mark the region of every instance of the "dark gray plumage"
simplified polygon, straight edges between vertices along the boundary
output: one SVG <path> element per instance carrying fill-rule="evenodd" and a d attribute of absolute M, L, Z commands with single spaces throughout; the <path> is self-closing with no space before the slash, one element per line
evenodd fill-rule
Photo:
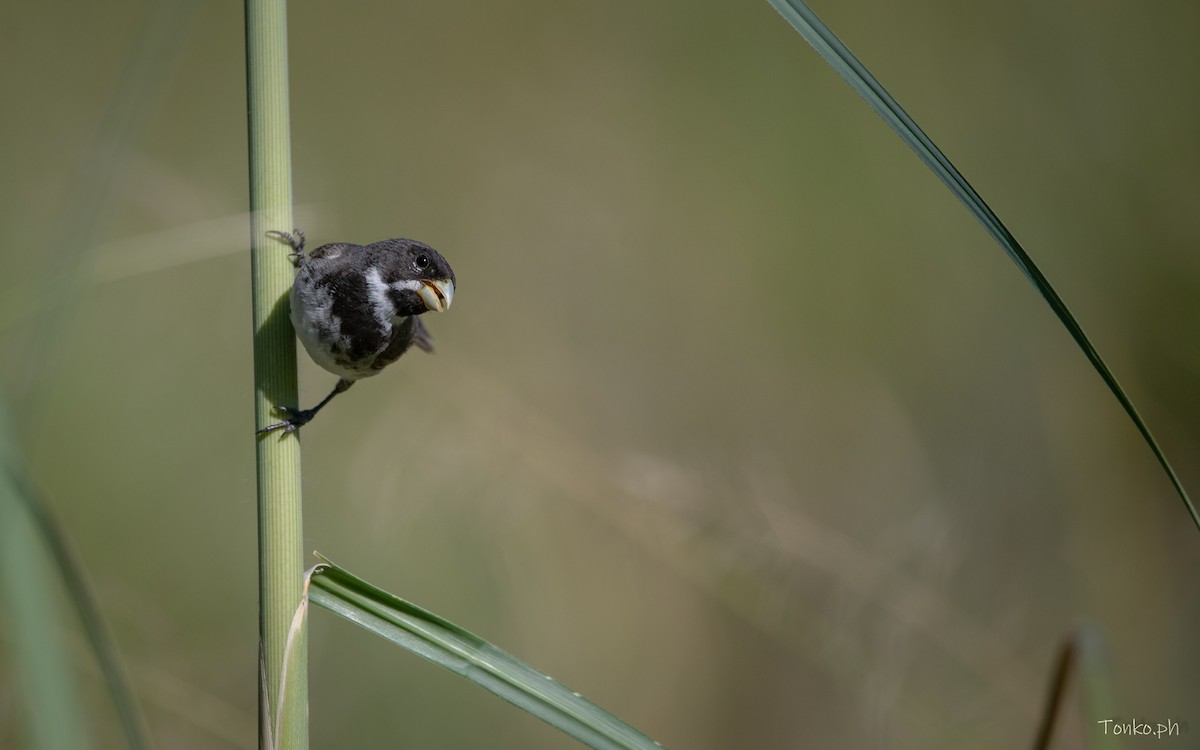
<path fill-rule="evenodd" d="M 441 312 L 448 308 L 454 295 L 455 276 L 447 261 L 429 246 L 411 239 L 389 239 L 363 246 L 345 243 L 326 244 L 304 255 L 304 234 L 298 230 L 293 233 L 269 232 L 291 246 L 298 272 L 291 291 L 291 319 L 299 340 L 316 363 L 340 378 L 332 393 L 311 409 L 276 407 L 288 420 L 263 428 L 260 433 L 281 429 L 291 432 L 306 424 L 327 402 L 362 378 L 373 376 L 403 355 L 412 345 L 432 353 L 432 338 L 418 316 L 429 310 Z"/>

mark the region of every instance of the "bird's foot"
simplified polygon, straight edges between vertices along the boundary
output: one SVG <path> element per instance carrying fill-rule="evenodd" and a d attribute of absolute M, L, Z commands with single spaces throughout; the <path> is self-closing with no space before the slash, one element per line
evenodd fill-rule
<path fill-rule="evenodd" d="M 304 232 L 298 228 L 294 228 L 291 233 L 274 230 L 267 231 L 265 235 L 281 240 L 294 250 L 289 256 L 296 267 L 300 267 L 307 260 L 304 250 L 306 240 Z"/>
<path fill-rule="evenodd" d="M 316 413 L 317 409 L 303 409 L 281 406 L 277 406 L 274 411 L 282 416 L 286 417 L 285 421 L 266 426 L 258 430 L 256 434 L 263 435 L 280 429 L 285 433 L 293 433 L 313 419 Z"/>

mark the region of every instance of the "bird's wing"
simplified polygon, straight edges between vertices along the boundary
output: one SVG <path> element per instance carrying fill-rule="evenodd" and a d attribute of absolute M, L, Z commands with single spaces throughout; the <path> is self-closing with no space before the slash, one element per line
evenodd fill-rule
<path fill-rule="evenodd" d="M 414 330 L 412 343 L 422 350 L 430 354 L 434 353 L 434 347 L 432 341 L 432 336 L 419 317 L 413 316 L 410 319 L 414 321 Z"/>
<path fill-rule="evenodd" d="M 311 251 L 309 255 L 310 259 L 333 259 L 345 254 L 364 249 L 363 246 L 347 243 L 329 243 L 321 246 Z"/>

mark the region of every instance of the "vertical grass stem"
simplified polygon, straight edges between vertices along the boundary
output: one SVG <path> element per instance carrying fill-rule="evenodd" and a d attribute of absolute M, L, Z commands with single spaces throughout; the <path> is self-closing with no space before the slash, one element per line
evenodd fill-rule
<path fill-rule="evenodd" d="M 286 248 L 265 235 L 268 230 L 292 230 L 292 215 L 286 5 L 285 0 L 245 0 L 254 340 L 255 428 L 261 428 L 275 419 L 272 410 L 276 404 L 297 404 L 296 348 L 288 315 L 287 295 L 294 273 Z M 261 665 L 259 671 L 262 710 L 267 712 L 259 727 L 279 727 L 273 738 L 260 728 L 260 745 L 296 750 L 308 748 L 306 634 L 300 633 L 297 657 L 289 663 L 287 691 L 280 686 L 290 627 L 303 595 L 303 565 L 300 456 L 296 434 L 271 433 L 257 438 Z"/>

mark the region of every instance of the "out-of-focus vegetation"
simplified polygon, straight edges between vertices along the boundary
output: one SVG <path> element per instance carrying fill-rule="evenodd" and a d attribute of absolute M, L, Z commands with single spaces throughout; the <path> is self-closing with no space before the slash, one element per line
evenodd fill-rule
<path fill-rule="evenodd" d="M 414 355 L 343 396 L 303 432 L 308 542 L 370 580 L 466 625 L 673 747 L 1015 747 L 1029 742 L 1059 638 L 1084 615 L 1108 630 L 1121 719 L 1196 721 L 1199 538 L 1139 436 L 1051 314 L 979 226 L 765 3 L 295 3 L 291 9 L 293 140 L 299 214 L 312 242 L 415 236 L 445 252 L 460 279 L 453 310 L 431 319 L 438 356 Z M 242 6 L 204 5 L 170 61 L 168 89 L 110 176 L 82 173 L 152 5 L 130 2 L 79 7 L 27 4 L 4 13 L 0 279 L 0 378 L 29 462 L 87 563 L 161 747 L 253 747 L 255 735 L 256 601 Z M 919 3 L 815 8 L 948 153 L 1042 265 L 1131 393 L 1190 487 L 1200 486 L 1196 353 L 1199 133 L 1200 7 L 1183 3 L 1119 7 Z M 571 741 L 468 684 L 318 612 L 310 631 L 313 746 L 373 746 L 401 732 L 415 746 L 562 747 Z M 9 678 L 8 627 L 0 625 L 0 747 L 21 746 L 21 686 Z M 116 742 L 115 724 L 80 636 L 77 668 L 100 748 Z M 80 196 L 107 196 L 107 212 L 85 247 L 52 247 Z M 303 403 L 322 397 L 333 378 L 302 358 Z"/>

